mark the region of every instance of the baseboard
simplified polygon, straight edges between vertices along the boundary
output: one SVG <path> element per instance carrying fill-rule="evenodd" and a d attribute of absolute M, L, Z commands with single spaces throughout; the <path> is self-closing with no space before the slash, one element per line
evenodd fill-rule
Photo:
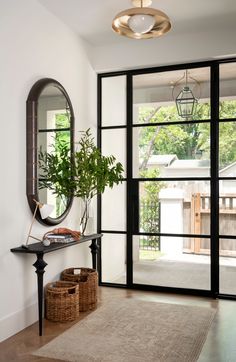
<path fill-rule="evenodd" d="M 1 342 L 6 339 L 19 332 L 30 325 L 34 323 L 38 320 L 38 307 L 37 303 L 34 304 L 30 306 L 29 306 L 23 310 L 19 311 L 8 316 L 0 320 L 0 342 Z"/>

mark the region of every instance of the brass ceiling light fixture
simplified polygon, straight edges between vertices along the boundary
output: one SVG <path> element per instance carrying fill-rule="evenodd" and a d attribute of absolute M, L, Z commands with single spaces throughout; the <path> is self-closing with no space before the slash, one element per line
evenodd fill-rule
<path fill-rule="evenodd" d="M 117 14 L 113 20 L 112 25 L 113 30 L 120 35 L 122 35 L 134 39 L 146 39 L 158 37 L 164 34 L 170 30 L 171 26 L 170 20 L 167 15 L 159 10 L 147 7 L 153 2 L 150 0 L 132 0 L 132 4 L 136 7 L 127 9 Z"/>

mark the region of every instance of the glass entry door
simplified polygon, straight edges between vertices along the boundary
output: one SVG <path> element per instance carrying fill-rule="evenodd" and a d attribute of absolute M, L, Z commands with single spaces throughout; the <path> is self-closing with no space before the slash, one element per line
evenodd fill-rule
<path fill-rule="evenodd" d="M 236 63 L 205 62 L 193 65 L 161 68 L 99 75 L 99 126 L 98 139 L 103 155 L 113 155 L 125 166 L 123 184 L 106 191 L 99 200 L 98 230 L 104 234 L 101 246 L 100 281 L 102 285 L 120 285 L 135 288 L 158 290 L 170 290 L 216 296 L 220 294 L 236 296 L 234 281 L 236 274 L 236 148 L 234 140 L 236 136 Z"/>
<path fill-rule="evenodd" d="M 185 70 L 178 70 L 133 76 L 133 178 L 137 183 L 138 210 L 137 214 L 136 233 L 133 237 L 133 284 L 140 284 L 176 288 L 210 290 L 210 256 L 211 252 L 210 239 L 211 192 L 210 177 L 210 161 L 211 157 L 210 140 L 211 109 L 210 98 L 210 67 L 204 67 Z M 192 115 L 184 108 L 187 114 L 179 115 L 176 100 L 185 87 L 192 89 L 192 95 L 198 98 L 201 92 L 201 99 Z M 186 86 L 186 73 L 188 77 Z"/>
<path fill-rule="evenodd" d="M 236 286 L 235 282 L 236 274 L 236 141 L 236 62 L 220 64 L 219 69 L 219 151 L 219 241 L 219 292 L 223 294 L 236 295 Z"/>

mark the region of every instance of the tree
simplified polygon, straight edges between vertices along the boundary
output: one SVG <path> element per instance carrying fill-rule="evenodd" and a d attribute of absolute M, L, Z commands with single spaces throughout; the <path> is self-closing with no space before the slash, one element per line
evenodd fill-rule
<path fill-rule="evenodd" d="M 145 169 L 152 154 L 175 154 L 180 159 L 193 159 L 197 153 L 202 154 L 204 158 L 210 159 L 210 126 L 206 123 L 201 123 L 191 124 L 185 125 L 153 126 L 140 128 L 139 137 L 139 148 L 140 158 L 143 160 L 140 166 L 140 170 Z M 219 146 L 220 150 L 219 157 L 219 166 L 222 168 L 236 161 L 236 126 L 235 122 L 220 122 L 220 133 Z M 182 121 L 178 115 L 175 106 L 158 107 L 140 107 L 139 122 L 143 124 L 147 120 L 151 123 L 157 123 L 175 121 Z M 227 119 L 236 118 L 236 100 L 221 101 L 219 111 L 221 119 Z M 194 119 L 199 120 L 210 118 L 210 104 L 204 103 L 198 105 Z M 154 109 L 158 111 L 153 112 Z"/>
<path fill-rule="evenodd" d="M 139 135 L 139 149 L 141 161 L 140 170 L 144 170 L 147 166 L 148 160 L 152 154 L 174 154 L 181 159 L 192 159 L 198 151 L 209 153 L 210 131 L 208 124 L 200 123 L 199 124 L 175 125 L 141 127 Z M 177 111 L 175 106 L 161 107 L 150 119 L 149 115 L 153 113 L 153 108 L 144 106 L 140 109 L 139 122 L 142 123 L 148 118 L 150 123 L 158 123 L 174 121 L 180 121 L 183 119 L 177 115 Z M 195 119 L 209 119 L 209 104 L 202 104 L 197 109 L 197 114 L 195 115 Z"/>

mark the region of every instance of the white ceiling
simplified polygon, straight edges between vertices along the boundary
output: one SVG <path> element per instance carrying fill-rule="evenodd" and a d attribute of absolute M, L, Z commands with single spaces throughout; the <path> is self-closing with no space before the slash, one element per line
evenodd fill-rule
<path fill-rule="evenodd" d="M 110 44 L 133 42 L 137 42 L 137 40 L 128 39 L 118 35 L 112 31 L 111 24 L 112 20 L 117 13 L 125 9 L 133 7 L 130 0 L 38 0 L 39 2 L 71 28 L 86 41 L 95 46 L 104 46 Z M 199 31 L 206 31 L 219 28 L 231 28 L 235 30 L 236 8 L 236 0 L 153 0 L 152 7 L 164 11 L 169 17 L 172 23 L 172 29 L 171 31 L 174 35 L 184 33 L 191 33 Z"/>

